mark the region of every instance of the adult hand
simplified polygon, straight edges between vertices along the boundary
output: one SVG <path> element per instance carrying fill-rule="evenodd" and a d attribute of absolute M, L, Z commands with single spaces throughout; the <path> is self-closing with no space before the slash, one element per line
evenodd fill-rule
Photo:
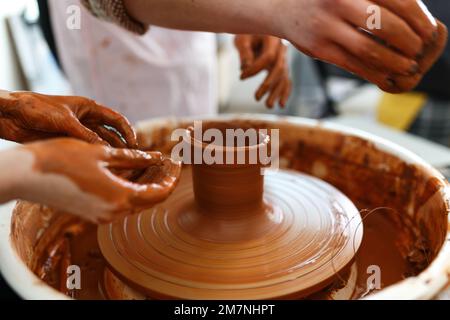
<path fill-rule="evenodd" d="M 395 93 L 400 93 L 406 91 L 412 90 L 421 80 L 426 73 L 430 70 L 433 65 L 439 58 L 442 54 L 445 47 L 447 43 L 448 37 L 448 32 L 446 27 L 442 22 L 438 21 L 438 33 L 437 40 L 431 45 L 427 46 L 423 56 L 418 59 L 419 66 L 420 72 L 414 76 L 410 77 L 402 76 L 397 76 L 393 77 L 393 81 L 395 84 L 395 88 L 390 92 Z"/>
<path fill-rule="evenodd" d="M 160 152 L 145 152 L 128 149 L 116 149 L 105 146 L 90 144 L 76 139 L 62 138 L 28 144 L 7 152 L 2 158 L 7 157 L 14 159 L 10 169 L 14 174 L 14 181 L 8 189 L 12 194 L 10 198 L 18 198 L 47 205 L 68 212 L 78 215 L 85 219 L 98 223 L 106 223 L 126 214 L 130 214 L 150 207 L 166 199 L 174 189 L 179 177 L 181 165 L 163 157 Z M 112 169 L 144 169 L 145 171 L 138 182 L 132 182 L 113 174 Z"/>
<path fill-rule="evenodd" d="M 243 80 L 253 76 L 264 70 L 268 71 L 267 75 L 264 81 L 257 90 L 254 96 L 259 102 L 267 93 L 266 106 L 272 108 L 277 101 L 284 108 L 291 92 L 291 81 L 289 77 L 289 68 L 286 55 L 286 46 L 282 43 L 281 39 L 272 36 L 262 35 L 237 35 L 235 38 L 235 44 L 240 54 L 241 66 L 241 79 Z"/>
<path fill-rule="evenodd" d="M 274 21 L 284 21 L 277 34 L 289 40 L 301 51 L 311 56 L 339 66 L 364 78 L 376 84 L 385 91 L 394 92 L 410 90 L 416 85 L 423 75 L 418 61 L 426 54 L 428 47 L 435 46 L 439 35 L 438 25 L 421 0 L 288 0 L 278 1 L 278 7 L 274 12 Z M 372 9 L 380 13 L 380 25 L 370 29 L 369 23 Z M 407 85 L 400 86 L 395 82 L 395 77 L 404 77 L 415 80 Z"/>
<path fill-rule="evenodd" d="M 0 137 L 21 143 L 63 136 L 73 137 L 90 143 L 109 144 L 115 147 L 122 147 L 137 148 L 136 134 L 127 119 L 119 113 L 98 104 L 94 101 L 86 98 L 73 96 L 51 96 L 28 92 L 9 92 L 1 91 L 0 96 Z"/>

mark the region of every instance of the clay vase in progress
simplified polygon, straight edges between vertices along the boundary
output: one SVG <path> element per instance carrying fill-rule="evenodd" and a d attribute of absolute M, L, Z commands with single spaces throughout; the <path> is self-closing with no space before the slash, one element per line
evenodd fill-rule
<path fill-rule="evenodd" d="M 246 141 L 245 145 L 220 145 L 204 140 L 202 135 L 197 136 L 193 129 L 189 129 L 184 140 L 191 151 L 191 160 L 200 160 L 184 167 L 179 184 L 173 194 L 164 202 L 153 208 L 109 225 L 99 227 L 98 236 L 99 246 L 109 266 L 105 274 L 106 288 L 127 288 L 148 298 L 223 299 L 255 299 L 300 298 L 324 288 L 334 280 L 336 276 L 350 268 L 353 258 L 361 243 L 363 231 L 359 212 L 350 200 L 334 187 L 316 178 L 295 171 L 264 167 L 260 156 L 269 153 L 273 147 L 269 135 L 258 131 L 256 144 Z M 216 129 L 225 135 L 226 129 L 235 129 L 229 123 L 209 122 L 205 129 Z M 212 154 L 216 158 L 231 159 L 235 162 L 212 163 L 204 157 L 194 159 L 196 155 Z"/>

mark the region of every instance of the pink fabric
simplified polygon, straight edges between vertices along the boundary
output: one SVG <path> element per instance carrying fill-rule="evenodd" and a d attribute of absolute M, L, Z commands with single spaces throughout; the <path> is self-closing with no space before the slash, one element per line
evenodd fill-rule
<path fill-rule="evenodd" d="M 209 33 L 176 31 L 152 26 L 149 32 L 142 36 L 134 34 L 116 25 L 96 18 L 83 7 L 81 9 L 81 30 L 71 30 L 66 27 L 67 9 L 70 5 L 80 5 L 79 0 L 49 0 L 51 15 L 59 53 L 65 72 L 69 79 L 75 94 L 90 97 L 124 114 L 133 122 L 153 117 L 172 116 L 210 115 L 217 112 L 217 76 L 215 35 Z"/>

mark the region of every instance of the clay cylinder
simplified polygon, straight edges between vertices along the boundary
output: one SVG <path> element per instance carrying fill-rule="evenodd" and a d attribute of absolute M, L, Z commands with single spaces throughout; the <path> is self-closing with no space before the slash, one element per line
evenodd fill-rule
<path fill-rule="evenodd" d="M 188 138 L 191 145 L 192 159 L 193 185 L 196 203 L 200 211 L 210 214 L 222 214 L 229 216 L 259 212 L 263 206 L 264 177 L 262 171 L 264 164 L 262 158 L 268 154 L 269 140 L 268 136 L 254 129 L 248 128 L 235 128 L 218 123 L 208 123 L 203 132 L 212 128 L 223 135 L 223 141 L 205 141 L 204 137 L 195 134 L 193 128 L 188 129 Z M 227 129 L 233 130 L 240 138 L 227 139 Z M 241 135 L 244 131 L 248 135 L 244 140 Z"/>

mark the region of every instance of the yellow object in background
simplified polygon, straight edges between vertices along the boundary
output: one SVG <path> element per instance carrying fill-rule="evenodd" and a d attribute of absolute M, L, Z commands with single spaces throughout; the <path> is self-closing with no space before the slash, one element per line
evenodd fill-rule
<path fill-rule="evenodd" d="M 427 95 L 420 93 L 415 93 L 393 94 L 384 93 L 379 103 L 377 110 L 377 118 L 378 122 L 403 131 L 407 130 L 411 125 L 424 105 L 427 99 Z"/>

